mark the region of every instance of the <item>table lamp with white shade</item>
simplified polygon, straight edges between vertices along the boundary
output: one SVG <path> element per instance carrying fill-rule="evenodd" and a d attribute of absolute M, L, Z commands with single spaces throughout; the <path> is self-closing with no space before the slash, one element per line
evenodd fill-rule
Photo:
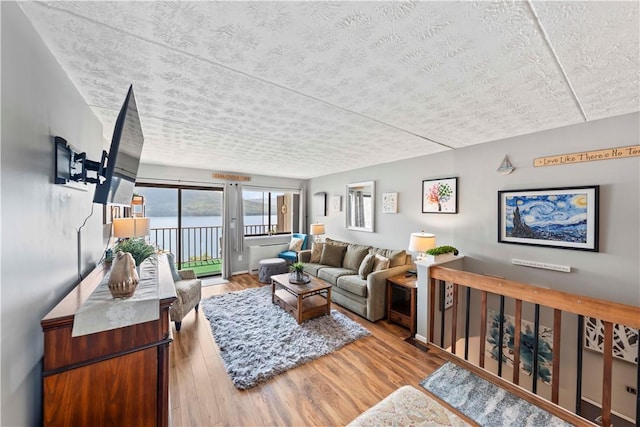
<path fill-rule="evenodd" d="M 117 218 L 113 219 L 114 233 L 115 238 L 121 238 L 144 237 L 148 235 L 150 231 L 150 218 L 144 217 L 133 217 L 129 218 Z"/>
<path fill-rule="evenodd" d="M 325 233 L 325 229 L 324 224 L 320 223 L 314 223 L 316 224 L 311 224 L 310 229 L 310 235 L 315 236 L 314 242 L 319 244 L 320 240 L 320 235 L 324 235 Z"/>
<path fill-rule="evenodd" d="M 411 233 L 408 251 L 416 254 L 416 259 L 419 260 L 423 259 L 426 251 L 436 247 L 436 238 L 434 234 L 427 233 L 423 232 L 417 233 Z"/>

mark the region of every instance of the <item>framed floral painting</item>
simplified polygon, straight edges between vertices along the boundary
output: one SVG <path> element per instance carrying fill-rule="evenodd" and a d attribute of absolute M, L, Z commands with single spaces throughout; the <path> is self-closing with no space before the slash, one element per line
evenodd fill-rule
<path fill-rule="evenodd" d="M 448 178 L 427 180 L 423 180 L 422 185 L 423 198 L 422 205 L 422 213 L 447 213 L 454 214 L 458 212 L 457 177 Z"/>

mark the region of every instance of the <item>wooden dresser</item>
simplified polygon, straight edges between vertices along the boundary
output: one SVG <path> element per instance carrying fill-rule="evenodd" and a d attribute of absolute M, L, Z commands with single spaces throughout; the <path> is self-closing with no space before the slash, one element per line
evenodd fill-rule
<path fill-rule="evenodd" d="M 43 422 L 45 426 L 169 426 L 169 345 L 171 341 L 171 331 L 169 319 L 169 309 L 176 297 L 173 281 L 166 256 L 162 255 L 157 261 L 159 319 L 147 322 L 72 338 L 74 315 L 99 284 L 109 270 L 107 266 L 99 266 L 93 271 L 41 320 L 44 335 L 43 388 Z"/>

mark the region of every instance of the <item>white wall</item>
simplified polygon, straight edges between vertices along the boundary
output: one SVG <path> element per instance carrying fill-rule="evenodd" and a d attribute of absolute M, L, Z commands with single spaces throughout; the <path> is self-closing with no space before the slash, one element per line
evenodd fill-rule
<path fill-rule="evenodd" d="M 1 148 L 1 253 L 1 401 L 0 425 L 25 426 L 41 424 L 41 359 L 43 355 L 43 336 L 39 321 L 78 281 L 78 250 L 76 230 L 91 212 L 93 192 L 93 185 L 85 192 L 53 184 L 54 135 L 62 136 L 77 148 L 88 153 L 90 159 L 98 159 L 103 146 L 102 126 L 43 43 L 15 2 L 1 2 L 2 107 Z M 81 274 L 88 272 L 100 258 L 105 244 L 101 205 L 95 205 L 95 212 L 82 230 Z"/>
<path fill-rule="evenodd" d="M 452 244 L 465 254 L 465 270 L 503 276 L 510 279 L 627 304 L 640 305 L 640 157 L 534 168 L 533 159 L 537 157 L 639 144 L 640 113 L 626 115 L 503 140 L 436 154 L 310 179 L 308 194 L 326 190 L 328 196 L 341 195 L 345 200 L 345 184 L 370 180 L 376 180 L 376 208 L 375 233 L 352 231 L 345 229 L 345 212 L 331 213 L 326 217 L 311 218 L 325 223 L 328 237 L 387 248 L 407 248 L 410 233 L 422 230 L 436 234 L 438 245 Z M 497 243 L 497 191 L 504 190 L 579 186 L 600 184 L 600 252 L 590 252 Z M 459 214 L 421 214 L 422 179 L 458 176 Z M 512 257 L 572 266 L 571 274 L 511 265 Z M 381 214 L 381 195 L 386 192 L 398 192 L 399 205 L 398 214 Z M 495 171 L 506 153 L 516 168 L 511 175 L 500 175 Z M 314 210 L 313 197 L 308 197 L 310 212 Z"/>
<path fill-rule="evenodd" d="M 172 185 L 224 187 L 224 182 L 214 179 L 212 175 L 214 171 L 209 170 L 173 167 L 145 164 L 141 164 L 139 169 L 137 182 Z M 255 187 L 260 190 L 268 191 L 269 189 L 292 190 L 298 190 L 304 187 L 306 181 L 301 180 L 262 175 L 252 175 L 250 182 L 241 182 L 244 188 Z M 253 245 L 287 242 L 291 239 L 287 236 L 275 236 L 253 237 L 245 238 L 244 251 L 240 253 L 233 250 L 232 259 L 232 273 L 248 272 L 248 246 Z M 239 175 L 247 175 L 240 172 Z M 223 172 L 234 173 L 230 171 Z"/>

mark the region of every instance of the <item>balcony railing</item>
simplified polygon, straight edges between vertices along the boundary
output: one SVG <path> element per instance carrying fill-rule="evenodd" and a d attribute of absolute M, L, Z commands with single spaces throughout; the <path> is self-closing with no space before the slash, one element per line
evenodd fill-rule
<path fill-rule="evenodd" d="M 193 227 L 182 227 L 181 238 L 181 251 L 178 251 L 178 227 L 172 227 L 152 228 L 150 231 L 150 240 L 157 248 L 174 253 L 179 259 L 177 260 L 179 268 L 190 268 L 202 264 L 202 263 L 211 265 L 220 264 L 222 256 L 222 226 L 197 226 Z M 270 231 L 268 225 L 244 225 L 244 232 L 245 236 L 254 235 L 261 235 L 272 234 L 276 228 L 273 224 Z"/>
<path fill-rule="evenodd" d="M 221 258 L 222 230 L 222 226 L 200 226 L 196 227 L 183 227 L 181 234 L 181 251 L 178 251 L 178 227 L 151 228 L 150 233 L 150 239 L 157 247 L 166 251 L 170 251 L 178 256 L 182 264 L 195 261 L 205 261 Z"/>
<path fill-rule="evenodd" d="M 531 398 L 536 398 L 535 404 L 575 425 L 584 425 L 585 421 L 557 405 L 561 399 L 567 408 L 574 398 L 575 414 L 582 415 L 583 387 L 583 375 L 601 378 L 601 426 L 612 426 L 612 397 L 616 396 L 620 403 L 620 394 L 612 393 L 615 379 L 615 387 L 620 387 L 620 375 L 613 377 L 613 346 L 615 330 L 624 331 L 623 338 L 617 338 L 617 352 L 626 342 L 630 353 L 633 331 L 640 329 L 640 311 L 639 307 L 534 286 L 527 284 L 439 266 L 430 267 L 428 334 L 428 347 L 443 349 L 459 359 L 455 362 L 469 369 L 479 367 L 476 373 L 497 372 L 497 378 L 490 375 L 508 390 L 517 391 L 531 387 Z M 585 336 L 587 320 L 593 325 L 601 325 L 590 339 L 600 344 L 600 356 L 582 357 L 587 344 Z M 552 338 L 543 336 L 540 317 L 545 314 L 553 326 Z M 453 283 L 452 306 L 444 309 L 445 282 Z M 640 388 L 640 374 L 636 365 L 633 373 L 623 380 Z M 635 422 L 640 421 L 640 401 L 635 401 Z M 510 380 L 510 385 L 503 385 L 502 380 Z M 521 369 L 529 375 L 520 376 Z M 589 390 L 589 393 L 596 394 L 598 390 Z M 575 390 L 575 396 L 571 396 L 571 390 Z"/>

